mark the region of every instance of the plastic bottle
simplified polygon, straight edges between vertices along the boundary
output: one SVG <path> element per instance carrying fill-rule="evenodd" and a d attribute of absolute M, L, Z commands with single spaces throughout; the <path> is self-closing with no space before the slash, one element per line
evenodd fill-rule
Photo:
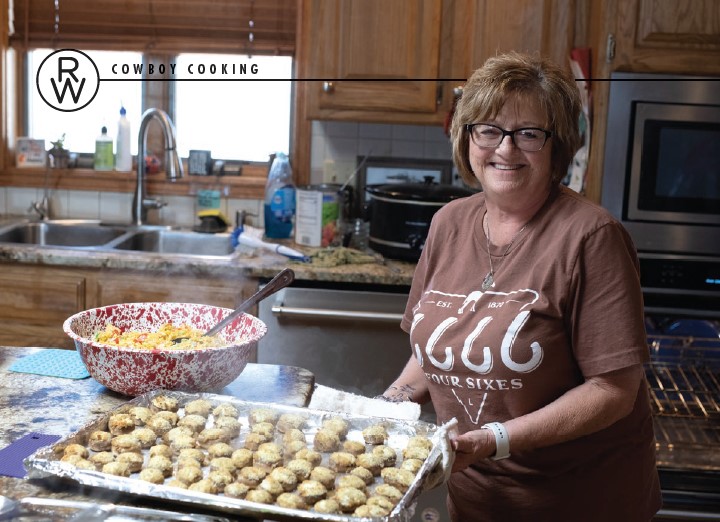
<path fill-rule="evenodd" d="M 101 135 L 96 139 L 94 161 L 94 169 L 98 171 L 105 171 L 112 170 L 114 166 L 113 141 L 107 134 L 107 127 L 103 126 L 101 130 Z"/>
<path fill-rule="evenodd" d="M 115 170 L 120 171 L 132 171 L 131 137 L 131 125 L 129 120 L 126 115 L 126 109 L 121 105 L 116 144 Z"/>
<path fill-rule="evenodd" d="M 271 166 L 266 185 L 264 205 L 265 236 L 269 238 L 289 238 L 292 232 L 295 213 L 295 203 L 296 189 L 292 177 L 292 170 L 287 155 L 281 152 L 276 155 Z"/>

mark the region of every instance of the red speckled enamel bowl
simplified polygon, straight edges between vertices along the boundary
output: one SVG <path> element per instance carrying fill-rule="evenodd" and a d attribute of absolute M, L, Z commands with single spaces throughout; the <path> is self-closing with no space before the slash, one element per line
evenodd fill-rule
<path fill-rule="evenodd" d="M 94 336 L 110 322 L 122 330 L 155 331 L 164 323 L 176 325 L 189 324 L 202 331 L 207 331 L 233 310 L 202 304 L 153 302 L 119 304 L 86 310 L 69 317 L 63 324 L 64 331 L 72 338 L 84 364 L 92 377 L 107 388 L 126 395 L 135 396 L 157 389 L 176 390 L 194 392 L 219 390 L 237 378 L 244 369 L 258 342 L 266 333 L 267 327 L 260 319 L 247 314 L 242 314 L 218 335 L 228 343 L 223 347 L 183 350 L 122 348 L 93 341 Z"/>

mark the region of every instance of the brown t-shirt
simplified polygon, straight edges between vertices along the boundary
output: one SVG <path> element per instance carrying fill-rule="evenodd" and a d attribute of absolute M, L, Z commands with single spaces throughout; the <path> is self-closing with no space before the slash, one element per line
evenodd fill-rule
<path fill-rule="evenodd" d="M 494 249 L 495 285 L 483 293 L 480 285 L 490 269 L 482 220 L 486 207 L 483 193 L 446 204 L 435 216 L 414 277 L 402 328 L 409 332 L 413 353 L 425 373 L 439 424 L 457 417 L 461 432 L 476 430 L 489 421 L 506 421 L 541 408 L 590 377 L 645 362 L 649 358 L 644 329 L 643 308 L 636 252 L 628 234 L 608 212 L 563 186 L 555 191 L 502 258 L 506 246 Z M 642 385 L 632 413 L 604 430 L 568 442 L 524 453 L 511 451 L 511 458 L 499 461 L 483 460 L 450 478 L 449 497 L 457 520 L 537 521 L 542 520 L 648 521 L 661 505 L 655 464 L 653 428 L 646 387 Z"/>

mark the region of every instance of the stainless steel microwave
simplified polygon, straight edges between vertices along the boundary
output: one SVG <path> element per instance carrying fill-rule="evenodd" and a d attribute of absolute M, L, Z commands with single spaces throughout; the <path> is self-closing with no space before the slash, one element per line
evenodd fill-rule
<path fill-rule="evenodd" d="M 639 251 L 664 252 L 703 255 L 720 255 L 720 78 L 711 78 L 629 73 L 614 73 L 611 78 L 603 179 L 602 202 L 629 230 Z"/>
<path fill-rule="evenodd" d="M 622 223 L 632 236 L 640 258 L 642 283 L 647 295 L 668 294 L 672 302 L 678 304 L 687 298 L 687 306 L 702 312 L 714 309 L 720 316 L 720 78 L 619 72 L 611 74 L 601 202 Z"/>

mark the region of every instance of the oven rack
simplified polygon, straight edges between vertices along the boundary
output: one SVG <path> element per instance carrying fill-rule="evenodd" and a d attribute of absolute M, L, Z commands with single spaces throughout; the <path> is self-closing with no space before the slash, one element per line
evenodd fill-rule
<path fill-rule="evenodd" d="M 651 359 L 655 361 L 662 361 L 699 362 L 708 361 L 720 364 L 720 337 L 714 337 L 679 336 L 675 335 L 661 335 L 648 335 L 648 346 L 650 351 Z"/>
<path fill-rule="evenodd" d="M 645 367 L 650 394 L 656 440 L 658 464 L 684 467 L 688 465 L 697 469 L 718 469 L 720 465 L 720 454 L 717 450 L 720 445 L 720 339 L 661 336 L 649 337 L 651 360 Z"/>
<path fill-rule="evenodd" d="M 653 362 L 646 366 L 646 374 L 651 392 L 652 405 L 654 415 L 682 418 L 700 419 L 720 421 L 720 365 L 679 363 Z"/>

